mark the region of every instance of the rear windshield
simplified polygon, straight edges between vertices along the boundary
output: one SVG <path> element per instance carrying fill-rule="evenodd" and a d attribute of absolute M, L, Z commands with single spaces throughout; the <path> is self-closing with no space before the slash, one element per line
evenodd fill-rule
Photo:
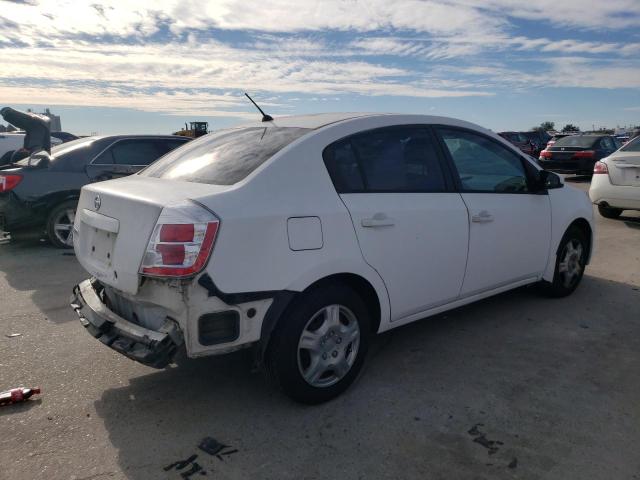
<path fill-rule="evenodd" d="M 283 148 L 311 130 L 303 128 L 266 127 L 252 127 L 217 132 L 202 137 L 165 156 L 144 170 L 140 174 L 145 176 L 219 185 L 231 185 L 240 181 Z"/>
<path fill-rule="evenodd" d="M 574 135 L 576 136 L 569 136 L 558 139 L 554 145 L 556 147 L 591 147 L 595 142 L 604 137 Z"/>
<path fill-rule="evenodd" d="M 631 140 L 627 143 L 621 148 L 622 151 L 635 152 L 640 152 L 640 136 L 637 136 L 637 137 Z"/>
<path fill-rule="evenodd" d="M 52 164 L 56 162 L 56 160 L 60 159 L 64 156 L 72 152 L 79 152 L 86 147 L 92 145 L 95 141 L 102 137 L 86 137 L 71 141 L 52 147 L 51 152 L 51 158 Z M 25 166 L 29 166 L 30 157 L 26 157 L 16 162 L 16 165 Z"/>

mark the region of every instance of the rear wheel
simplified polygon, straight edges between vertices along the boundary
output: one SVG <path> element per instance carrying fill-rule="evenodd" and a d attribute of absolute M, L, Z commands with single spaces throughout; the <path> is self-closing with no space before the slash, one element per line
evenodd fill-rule
<path fill-rule="evenodd" d="M 53 209 L 49 215 L 46 226 L 46 232 L 49 239 L 54 246 L 58 248 L 73 248 L 73 227 L 77 205 L 77 200 L 69 200 L 60 204 Z"/>
<path fill-rule="evenodd" d="M 563 297 L 572 293 L 577 287 L 583 277 L 588 251 L 588 241 L 583 231 L 576 227 L 570 227 L 561 240 L 556 261 L 553 282 L 540 282 L 544 292 L 553 297 Z"/>
<path fill-rule="evenodd" d="M 266 364 L 271 378 L 289 397 L 301 403 L 316 404 L 327 401 L 341 394 L 354 381 L 363 365 L 368 348 L 370 333 L 370 321 L 368 312 L 361 298 L 348 285 L 336 284 L 314 289 L 302 295 L 284 315 L 274 333 L 267 352 Z"/>
<path fill-rule="evenodd" d="M 603 205 L 598 205 L 598 210 L 600 214 L 601 215 L 606 218 L 614 219 L 619 217 L 621 214 L 623 210 L 618 208 L 614 208 L 602 206 Z"/>

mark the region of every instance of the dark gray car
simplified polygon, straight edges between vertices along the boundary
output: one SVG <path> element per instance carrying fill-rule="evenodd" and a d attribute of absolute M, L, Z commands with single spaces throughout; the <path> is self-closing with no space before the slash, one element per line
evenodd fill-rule
<path fill-rule="evenodd" d="M 4 229 L 10 232 L 43 226 L 48 237 L 54 245 L 63 248 L 72 246 L 71 232 L 78 197 L 82 186 L 94 182 L 126 176 L 137 172 L 168 152 L 191 140 L 180 136 L 123 135 L 119 136 L 97 136 L 78 139 L 53 148 L 50 156 L 37 154 L 10 165 L 0 167 L 0 232 Z"/>

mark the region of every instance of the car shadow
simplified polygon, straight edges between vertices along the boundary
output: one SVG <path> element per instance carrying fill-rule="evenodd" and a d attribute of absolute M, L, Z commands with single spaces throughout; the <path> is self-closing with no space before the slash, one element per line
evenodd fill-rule
<path fill-rule="evenodd" d="M 94 405 L 117 452 L 120 469 L 128 479 L 179 478 L 179 472 L 164 472 L 163 467 L 196 454 L 199 465 L 216 478 L 405 478 L 474 478 L 485 465 L 506 465 L 519 455 L 530 460 L 518 472 L 528 478 L 542 478 L 563 461 L 565 453 L 579 448 L 572 444 L 573 435 L 579 435 L 582 445 L 601 445 L 625 436 L 602 431 L 601 424 L 628 424 L 614 398 L 626 382 L 633 382 L 631 389 L 639 387 L 633 372 L 640 365 L 625 353 L 640 349 L 640 325 L 628 306 L 640 302 L 640 290 L 631 285 L 586 276 L 580 288 L 567 299 L 545 299 L 530 288 L 521 288 L 379 335 L 373 343 L 366 369 L 354 385 L 340 397 L 328 403 L 312 407 L 295 404 L 268 386 L 261 376 L 250 370 L 246 355 L 238 353 L 224 357 L 189 360 L 176 367 L 133 378 L 128 385 L 104 391 Z M 497 437 L 500 451 L 491 456 L 469 436 L 477 423 Z M 208 435 L 238 452 L 218 459 L 197 449 L 198 442 Z"/>
<path fill-rule="evenodd" d="M 66 322 L 78 318 L 69 307 L 69 300 L 73 286 L 88 276 L 76 260 L 72 250 L 57 249 L 50 244 L 42 240 L 40 233 L 32 233 L 13 237 L 9 244 L 0 245 L 0 275 L 4 275 L 6 281 L 11 288 L 25 295 L 29 295 L 36 306 L 47 319 L 56 323 Z M 2 301 L 10 310 L 12 302 L 20 302 L 19 294 Z"/>

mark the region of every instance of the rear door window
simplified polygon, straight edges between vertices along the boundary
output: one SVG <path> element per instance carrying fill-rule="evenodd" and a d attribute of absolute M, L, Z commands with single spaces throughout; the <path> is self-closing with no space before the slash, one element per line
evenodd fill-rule
<path fill-rule="evenodd" d="M 145 166 L 150 164 L 157 159 L 164 153 L 160 148 L 160 144 L 161 140 L 144 139 L 144 140 L 135 139 L 117 141 L 110 149 L 113 156 L 113 160 L 115 164 L 128 165 Z"/>
<path fill-rule="evenodd" d="M 251 127 L 239 129 L 226 130 L 206 135 L 187 143 L 184 147 L 170 153 L 140 173 L 145 176 L 219 185 L 232 185 L 242 180 L 275 154 L 297 139 L 310 131 L 310 129 L 289 127 Z"/>
<path fill-rule="evenodd" d="M 447 190 L 441 164 L 435 146 L 435 142 L 429 130 L 424 127 L 407 126 L 383 128 L 355 135 L 339 141 L 326 148 L 323 155 L 327 168 L 338 193 L 377 192 L 439 192 Z"/>

